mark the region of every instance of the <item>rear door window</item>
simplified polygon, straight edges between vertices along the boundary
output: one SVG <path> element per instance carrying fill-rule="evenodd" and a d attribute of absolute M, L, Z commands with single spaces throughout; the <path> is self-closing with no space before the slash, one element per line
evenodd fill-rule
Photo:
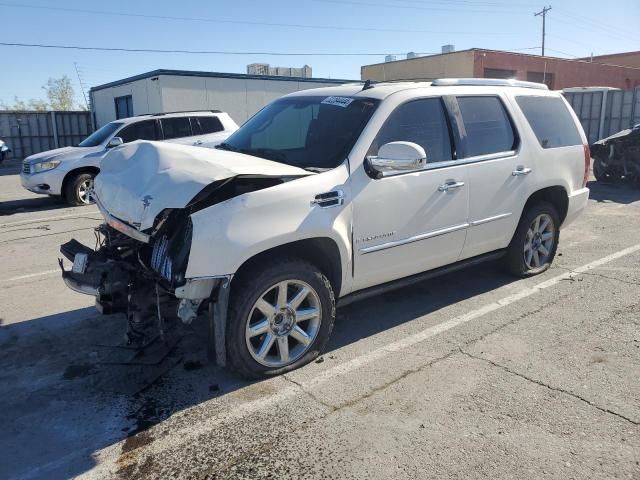
<path fill-rule="evenodd" d="M 115 135 L 123 139 L 124 144 L 130 142 L 137 140 L 159 140 L 160 138 L 159 131 L 156 120 L 145 120 L 126 126 Z"/>
<path fill-rule="evenodd" d="M 453 160 L 451 138 L 441 98 L 426 98 L 408 102 L 399 106 L 390 116 L 378 134 L 369 152 L 370 155 L 377 155 L 378 149 L 384 144 L 397 141 L 413 142 L 423 147 L 426 153 L 428 163 Z"/>
<path fill-rule="evenodd" d="M 192 136 L 190 122 L 188 117 L 175 117 L 173 118 L 166 118 L 161 120 L 164 137 L 165 140 L 185 137 Z"/>
<path fill-rule="evenodd" d="M 517 145 L 517 139 L 510 119 L 501 100 L 495 96 L 464 96 L 457 99 L 466 135 L 463 141 L 464 147 L 464 158 L 513 151 Z"/>
<path fill-rule="evenodd" d="M 553 97 L 520 96 L 515 99 L 533 130 L 541 146 L 546 149 L 568 146 L 582 145 L 582 139 L 573 119 L 565 103 L 561 98 Z"/>
<path fill-rule="evenodd" d="M 225 130 L 219 118 L 214 116 L 198 116 L 196 117 L 191 117 L 191 122 L 194 135 L 202 135 L 219 132 Z"/>

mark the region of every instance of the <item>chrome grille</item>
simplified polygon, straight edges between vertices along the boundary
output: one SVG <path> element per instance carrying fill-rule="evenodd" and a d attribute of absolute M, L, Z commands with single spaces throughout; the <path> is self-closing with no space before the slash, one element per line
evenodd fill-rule
<path fill-rule="evenodd" d="M 168 254 L 169 241 L 166 235 L 164 235 L 155 242 L 153 248 L 151 259 L 151 267 L 164 278 L 171 281 L 172 277 L 172 261 Z"/>
<path fill-rule="evenodd" d="M 30 164 L 29 164 L 25 161 L 22 166 L 22 172 L 25 174 L 30 174 Z"/>

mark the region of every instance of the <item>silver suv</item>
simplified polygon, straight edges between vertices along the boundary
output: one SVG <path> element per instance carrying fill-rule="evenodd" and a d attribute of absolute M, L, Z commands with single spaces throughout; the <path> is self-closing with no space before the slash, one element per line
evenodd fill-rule
<path fill-rule="evenodd" d="M 227 113 L 209 110 L 205 111 L 163 113 L 137 116 L 110 122 L 96 131 L 76 146 L 71 146 L 43 152 L 27 157 L 23 162 L 21 177 L 22 186 L 33 193 L 61 196 L 71 205 L 83 205 L 93 203 L 90 193 L 93 185 L 93 180 L 100 170 L 100 162 L 109 150 L 115 146 L 138 140 L 165 141 L 174 143 L 212 148 L 222 142 L 232 133 L 239 128 Z"/>

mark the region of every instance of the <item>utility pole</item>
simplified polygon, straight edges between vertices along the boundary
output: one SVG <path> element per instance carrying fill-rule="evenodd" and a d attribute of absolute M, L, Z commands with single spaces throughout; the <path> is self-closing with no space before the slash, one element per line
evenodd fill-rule
<path fill-rule="evenodd" d="M 552 9 L 551 5 L 547 7 L 543 7 L 542 11 L 538 12 L 539 13 L 534 13 L 534 16 L 542 16 L 543 21 L 542 24 L 542 56 L 545 56 L 545 48 L 546 26 L 546 13 Z"/>
<path fill-rule="evenodd" d="M 78 64 L 74 61 L 74 65 L 77 76 L 81 89 L 84 99 L 87 110 L 89 110 L 89 105 L 85 91 L 84 83 L 82 79 L 78 68 Z"/>

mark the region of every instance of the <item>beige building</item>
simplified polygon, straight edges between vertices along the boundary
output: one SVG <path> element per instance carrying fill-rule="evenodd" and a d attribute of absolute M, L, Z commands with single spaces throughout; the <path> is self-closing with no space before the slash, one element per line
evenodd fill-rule
<path fill-rule="evenodd" d="M 386 81 L 407 79 L 416 80 L 432 80 L 438 78 L 448 77 L 469 78 L 474 76 L 474 50 L 467 50 L 457 52 L 411 58 L 370 65 L 361 66 L 361 80 Z"/>

